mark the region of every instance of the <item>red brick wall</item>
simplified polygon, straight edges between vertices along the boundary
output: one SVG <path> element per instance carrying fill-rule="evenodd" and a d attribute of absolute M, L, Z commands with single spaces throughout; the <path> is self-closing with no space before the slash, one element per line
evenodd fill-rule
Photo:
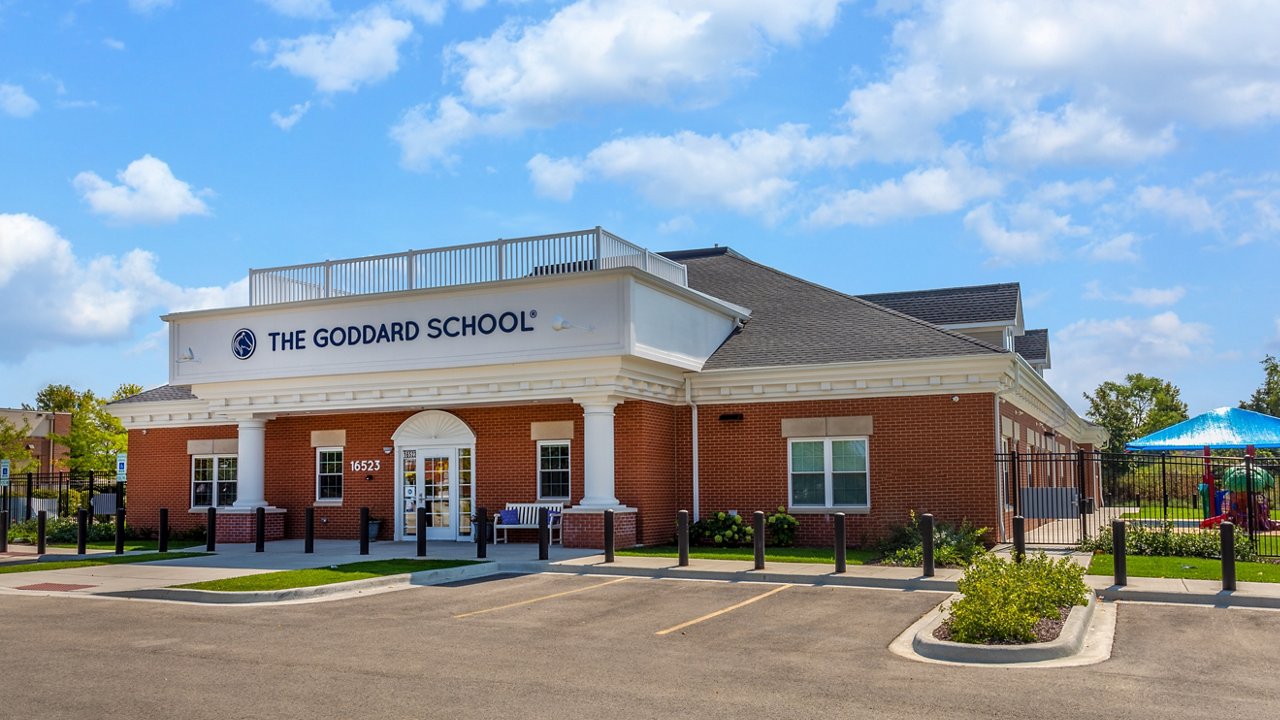
<path fill-rule="evenodd" d="M 678 473 L 679 463 L 676 426 L 680 415 L 687 424 L 687 412 L 681 413 L 682 408 L 639 400 L 629 400 L 615 409 L 615 490 L 620 503 L 639 509 L 639 517 L 635 519 L 636 542 L 643 545 L 663 544 L 674 541 L 676 512 L 681 486 L 687 489 L 691 482 L 680 483 Z"/>
<path fill-rule="evenodd" d="M 907 521 L 909 511 L 932 512 L 939 520 L 956 521 L 967 519 L 979 525 L 994 528 L 997 521 L 994 462 L 994 402 L 991 394 L 964 394 L 954 403 L 951 395 L 899 398 L 704 405 L 699 407 L 701 514 L 732 510 L 748 516 L 755 510 L 770 512 L 787 505 L 787 440 L 781 436 L 781 420 L 793 418 L 872 415 L 875 430 L 869 441 L 870 515 L 850 515 L 846 521 L 850 545 L 866 544 L 880 537 L 890 527 Z M 831 522 L 825 515 L 795 515 L 800 522 L 797 544 L 824 545 L 832 541 Z M 728 413 L 743 413 L 742 421 L 720 421 L 719 416 Z"/>
<path fill-rule="evenodd" d="M 158 428 L 129 431 L 129 475 L 127 497 L 127 515 L 130 526 L 141 529 L 158 529 L 158 510 L 163 507 L 169 508 L 170 530 L 179 531 L 205 527 L 205 514 L 189 514 L 191 495 L 191 462 L 187 450 L 187 441 L 191 439 L 224 439 L 237 437 L 237 427 L 231 425 L 193 428 Z"/>
<path fill-rule="evenodd" d="M 590 513 L 567 513 L 562 516 L 563 546 L 569 548 L 603 549 L 605 545 L 604 540 L 604 512 L 592 512 Z M 614 549 L 628 548 L 638 545 L 637 524 L 639 520 L 637 512 L 616 512 L 614 518 Z"/>

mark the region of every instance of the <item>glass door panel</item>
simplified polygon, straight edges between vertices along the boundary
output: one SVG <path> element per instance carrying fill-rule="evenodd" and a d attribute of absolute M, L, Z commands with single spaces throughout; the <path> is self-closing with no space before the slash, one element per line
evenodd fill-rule
<path fill-rule="evenodd" d="M 463 537 L 469 537 L 472 531 L 471 522 L 473 495 L 472 457 L 470 448 L 458 448 L 457 480 L 458 536 Z"/>
<path fill-rule="evenodd" d="M 401 487 L 400 511 L 402 518 L 404 537 L 415 537 L 417 532 L 416 521 L 416 511 L 420 494 L 418 480 L 417 451 L 413 449 L 404 449 L 402 453 Z"/>
<path fill-rule="evenodd" d="M 432 537 L 451 539 L 457 535 L 452 516 L 453 511 L 450 468 L 451 458 L 447 456 L 422 457 L 422 478 L 424 493 L 424 499 L 428 517 L 428 534 Z"/>

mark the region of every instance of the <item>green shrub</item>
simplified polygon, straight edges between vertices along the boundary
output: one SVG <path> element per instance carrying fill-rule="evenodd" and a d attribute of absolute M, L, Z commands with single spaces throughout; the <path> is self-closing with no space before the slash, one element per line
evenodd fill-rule
<path fill-rule="evenodd" d="M 935 522 L 934 533 L 934 558 L 936 566 L 951 567 L 965 567 L 987 552 L 983 541 L 988 529 L 975 527 L 967 520 L 958 525 L 944 522 Z M 923 566 L 923 537 L 920 529 L 918 516 L 911 510 L 908 523 L 894 529 L 886 540 L 878 546 L 882 563 L 906 567 Z"/>
<path fill-rule="evenodd" d="M 46 523 L 46 542 L 57 544 L 77 543 L 77 520 L 73 517 L 48 517 Z M 24 521 L 11 523 L 7 538 L 12 542 L 25 542 L 33 544 L 37 543 L 38 520 L 34 518 Z M 115 534 L 114 523 L 110 522 L 90 523 L 87 528 L 87 540 L 91 542 L 104 542 L 114 540 Z M 125 530 L 126 539 L 136 537 L 126 521 Z"/>
<path fill-rule="evenodd" d="M 713 514 L 693 524 L 690 529 L 691 541 L 696 544 L 724 547 L 736 547 L 752 544 L 754 532 L 752 527 L 740 515 L 730 514 L 722 511 Z"/>
<path fill-rule="evenodd" d="M 951 604 L 949 626 L 952 640 L 965 643 L 1004 642 L 1032 642 L 1036 640 L 1034 627 L 1042 619 L 1059 617 L 1060 608 L 1086 604 L 1088 588 L 1083 579 L 1084 568 L 1067 558 L 1052 561 L 1042 552 L 1017 563 L 994 555 L 983 556 L 969 567 L 957 586 L 963 597 Z"/>
<path fill-rule="evenodd" d="M 1159 528 L 1152 528 L 1145 524 L 1126 523 L 1126 552 L 1133 555 L 1152 556 L 1199 557 L 1218 560 L 1221 556 L 1220 535 L 1216 532 L 1199 531 L 1191 532 L 1180 532 L 1175 530 L 1172 523 L 1166 522 Z M 1113 553 L 1113 534 L 1109 526 L 1102 529 L 1094 539 L 1081 542 L 1079 548 L 1089 552 Z M 1235 547 L 1236 560 L 1242 562 L 1257 561 L 1257 554 L 1245 531 L 1237 533 Z"/>
<path fill-rule="evenodd" d="M 765 522 L 769 537 L 773 545 L 781 547 L 789 547 L 793 544 L 799 521 L 791 515 L 785 512 L 785 507 L 779 506 L 777 512 L 768 516 Z"/>

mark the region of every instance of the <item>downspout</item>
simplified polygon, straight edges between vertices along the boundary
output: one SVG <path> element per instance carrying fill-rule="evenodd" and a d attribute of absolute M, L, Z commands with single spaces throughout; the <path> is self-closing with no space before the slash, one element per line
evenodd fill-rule
<path fill-rule="evenodd" d="M 1003 389 L 993 393 L 994 415 L 994 450 L 993 457 L 1000 452 L 1002 436 L 1002 427 L 1000 409 L 1001 397 L 1016 390 L 1018 386 L 1019 374 L 1019 369 L 1015 360 L 1014 367 L 1014 375 L 1015 381 L 1013 387 Z M 999 526 L 1000 542 L 1009 542 L 1004 525 L 1004 508 L 1006 487 L 1000 472 L 1000 468 L 997 462 L 996 467 L 996 494 L 997 511 L 996 516 Z M 1015 448 L 1018 439 L 1014 438 Z"/>
<path fill-rule="evenodd" d="M 693 398 L 690 376 L 686 375 L 685 382 L 685 399 L 691 410 L 691 458 L 692 480 L 692 521 L 696 522 L 700 518 L 699 465 L 698 416 L 698 407 Z"/>

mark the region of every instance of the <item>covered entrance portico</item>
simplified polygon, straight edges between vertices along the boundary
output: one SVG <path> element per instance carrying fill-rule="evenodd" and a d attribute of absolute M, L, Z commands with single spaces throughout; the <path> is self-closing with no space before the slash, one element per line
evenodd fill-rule
<path fill-rule="evenodd" d="M 470 541 L 472 533 L 471 516 L 473 511 L 475 434 L 461 419 L 443 410 L 427 410 L 412 416 L 401 425 L 393 435 L 395 462 L 395 540 L 415 539 L 419 532 L 425 532 L 430 540 Z M 426 528 L 417 527 L 417 508 L 426 508 Z"/>

